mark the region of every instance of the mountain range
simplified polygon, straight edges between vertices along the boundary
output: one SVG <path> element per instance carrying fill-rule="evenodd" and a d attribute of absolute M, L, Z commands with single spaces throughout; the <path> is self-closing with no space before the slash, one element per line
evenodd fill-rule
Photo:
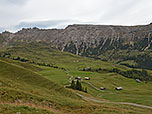
<path fill-rule="evenodd" d="M 15 33 L 11 33 L 7 31 L 4 32 L 0 34 L 0 44 L 1 48 L 2 48 L 30 43 L 42 43 L 49 46 L 52 48 L 57 49 L 61 51 L 66 51 L 77 55 L 96 58 L 96 59 L 100 59 L 106 61 L 111 61 L 118 64 L 122 64 L 131 67 L 144 68 L 151 69 L 152 65 L 152 56 L 151 58 L 152 52 L 151 53 L 152 45 L 152 23 L 147 25 L 128 26 L 124 26 L 102 25 L 78 25 L 76 24 L 67 26 L 65 29 L 40 29 L 35 27 L 33 28 L 24 28 L 21 30 Z"/>

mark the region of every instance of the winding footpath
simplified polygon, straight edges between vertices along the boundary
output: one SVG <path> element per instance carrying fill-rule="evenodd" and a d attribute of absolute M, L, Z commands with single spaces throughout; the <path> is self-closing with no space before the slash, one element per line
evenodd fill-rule
<path fill-rule="evenodd" d="M 152 109 L 152 107 L 151 106 L 147 106 L 133 103 L 123 102 L 117 102 L 105 101 L 104 99 L 104 101 L 97 99 L 89 97 L 87 97 L 79 93 L 76 93 L 77 95 L 85 100 L 89 100 L 93 102 L 101 103 L 105 103 L 118 104 L 129 105 L 139 107 L 145 108 Z M 87 82 L 83 81 L 88 84 L 95 89 L 99 91 L 103 91 L 101 90 L 95 86 L 91 83 L 89 82 Z M 70 76 L 69 80 L 71 83 L 71 81 L 74 76 L 70 75 L 68 71 L 65 73 L 69 76 Z M 64 86 L 65 87 L 68 85 Z M 70 85 L 70 84 L 69 83 L 69 85 Z"/>
<path fill-rule="evenodd" d="M 89 97 L 83 96 L 82 94 L 76 93 L 77 95 L 84 99 L 89 100 L 94 102 L 103 103 L 117 104 L 121 104 L 134 106 L 139 107 L 145 108 L 152 109 L 152 107 L 150 106 L 141 105 L 133 103 L 122 102 L 118 102 L 104 101 L 100 100 Z"/>
<path fill-rule="evenodd" d="M 83 81 L 84 83 L 88 84 L 94 88 L 95 89 L 99 91 L 103 91 L 93 85 L 92 83 Z"/>

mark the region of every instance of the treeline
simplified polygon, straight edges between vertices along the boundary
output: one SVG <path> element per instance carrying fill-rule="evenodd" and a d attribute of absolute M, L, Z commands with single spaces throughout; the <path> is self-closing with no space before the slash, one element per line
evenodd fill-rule
<path fill-rule="evenodd" d="M 152 57 L 149 55 L 145 53 L 146 54 L 142 54 L 135 56 L 125 56 L 121 58 L 122 60 L 117 63 L 119 63 L 122 65 L 124 65 L 131 68 L 137 68 L 148 69 L 152 70 Z M 127 61 L 128 60 L 132 60 L 136 62 L 138 64 L 136 65 L 131 65 L 127 63 L 120 63 L 122 61 Z"/>
<path fill-rule="evenodd" d="M 120 65 L 122 65 L 132 68 L 142 68 L 138 65 L 131 65 L 127 63 L 120 63 Z"/>
<path fill-rule="evenodd" d="M 87 87 L 83 88 L 81 83 L 78 79 L 76 82 L 76 84 L 74 80 L 72 80 L 70 88 L 77 90 L 82 91 L 87 93 Z"/>
<path fill-rule="evenodd" d="M 23 62 L 28 62 L 29 60 L 23 57 L 18 56 L 14 57 L 12 57 L 10 53 L 0 53 L 0 57 L 9 58 L 15 60 L 17 60 Z"/>
<path fill-rule="evenodd" d="M 135 79 L 139 79 L 143 81 L 152 81 L 152 76 L 149 74 L 148 73 L 146 70 L 142 69 L 141 71 L 139 70 L 132 69 L 132 70 L 123 71 L 117 68 L 109 69 L 104 69 L 100 68 L 96 69 L 88 68 L 90 69 L 86 68 L 83 68 L 78 70 L 85 71 L 89 71 L 102 73 L 103 72 L 112 72 L 117 73 L 125 77 Z"/>
<path fill-rule="evenodd" d="M 8 58 L 11 59 L 23 62 L 26 62 L 34 64 L 41 66 L 50 67 L 63 70 L 66 71 L 68 71 L 66 69 L 62 67 L 56 66 L 52 64 L 41 62 L 36 62 L 32 60 L 30 60 L 26 58 L 18 56 L 14 57 L 12 57 L 10 53 L 0 53 L 0 57 Z"/>
<path fill-rule="evenodd" d="M 133 70 L 122 71 L 116 68 L 113 68 L 112 71 L 113 72 L 117 73 L 128 78 L 137 79 L 139 79 L 143 81 L 152 81 L 152 76 L 149 74 L 148 74 L 146 70 L 142 69 L 141 71 L 139 70 L 131 69 Z"/>
<path fill-rule="evenodd" d="M 138 67 L 148 69 L 152 69 L 152 57 L 151 59 L 150 55 L 146 54 L 142 55 L 139 55 L 134 59 L 137 64 L 138 62 Z"/>

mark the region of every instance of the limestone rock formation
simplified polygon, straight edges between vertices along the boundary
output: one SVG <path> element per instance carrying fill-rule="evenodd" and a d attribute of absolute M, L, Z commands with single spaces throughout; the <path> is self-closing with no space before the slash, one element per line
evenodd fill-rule
<path fill-rule="evenodd" d="M 152 24 L 148 24 L 150 25 L 129 26 L 122 26 L 102 25 L 70 25 L 64 29 L 39 29 L 35 27 L 36 28 L 23 29 L 15 33 L 5 32 L 0 34 L 1 40 L 3 36 L 3 41 L 0 40 L 1 42 L 1 46 L 10 46 L 15 45 L 18 43 L 23 43 L 40 42 L 44 42 L 51 47 L 58 49 L 62 51 L 67 51 L 78 55 L 89 56 L 95 56 L 100 55 L 104 52 L 108 50 L 113 50 L 113 49 L 117 50 L 122 49 L 136 49 L 140 51 L 144 51 L 152 48 Z"/>

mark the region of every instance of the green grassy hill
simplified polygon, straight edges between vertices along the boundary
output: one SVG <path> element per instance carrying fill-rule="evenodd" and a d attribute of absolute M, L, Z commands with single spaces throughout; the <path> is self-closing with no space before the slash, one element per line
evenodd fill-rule
<path fill-rule="evenodd" d="M 132 106 L 126 105 L 115 104 L 100 103 L 93 102 L 82 98 L 77 95 L 78 92 L 86 96 L 100 100 L 106 101 L 119 102 L 127 102 L 136 103 L 144 105 L 152 106 L 152 94 L 151 81 L 138 83 L 133 79 L 127 78 L 115 72 L 110 72 L 114 67 L 122 71 L 127 71 L 132 69 L 122 65 L 115 64 L 78 56 L 65 52 L 61 52 L 57 50 L 46 47 L 42 45 L 32 44 L 34 45 L 11 47 L 0 51 L 1 58 L 0 59 L 0 81 L 3 85 L 0 85 L 0 93 L 1 97 L 0 102 L 0 113 L 6 109 L 10 110 L 4 112 L 9 113 L 19 112 L 28 113 L 40 113 L 45 114 L 46 112 L 51 113 L 76 113 L 80 114 L 82 113 L 86 114 L 90 113 L 117 114 L 129 114 L 127 113 L 151 114 L 152 110 L 150 109 Z M 83 78 L 82 83 L 82 87 L 87 87 L 88 93 L 86 93 L 75 90 L 64 88 L 64 86 L 69 84 L 69 78 L 73 75 L 72 79 L 80 75 Z M 105 91 L 97 90 L 88 83 L 90 83 L 97 88 L 104 87 L 107 89 Z M 123 90 L 117 92 L 114 88 L 119 86 L 123 87 Z M 90 77 L 92 80 L 84 80 L 84 77 Z M 88 68 L 88 67 L 92 69 L 91 71 L 81 70 Z M 95 71 L 100 68 L 107 71 Z M 152 72 L 147 70 L 148 74 Z M 140 71 L 142 69 L 135 69 Z"/>
<path fill-rule="evenodd" d="M 28 104 L 32 104 L 38 106 L 47 107 L 51 106 L 53 108 L 59 108 L 59 110 L 62 106 L 66 106 L 70 108 L 77 108 L 81 107 L 84 103 L 77 95 L 72 92 L 53 82 L 49 80 L 35 72 L 31 71 L 32 69 L 29 70 L 24 68 L 24 67 L 14 64 L 6 62 L 7 61 L 0 60 L 0 82 L 3 84 L 0 86 L 1 102 L 5 104 L 18 103 L 24 104 L 24 103 Z"/>

